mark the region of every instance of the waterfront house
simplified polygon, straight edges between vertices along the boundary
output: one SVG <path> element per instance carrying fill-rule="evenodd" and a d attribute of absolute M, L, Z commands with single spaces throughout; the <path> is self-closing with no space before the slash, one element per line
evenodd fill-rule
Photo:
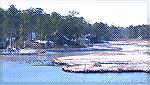
<path fill-rule="evenodd" d="M 37 38 L 37 34 L 34 32 L 29 32 L 28 35 L 28 40 L 33 41 L 35 41 Z"/>

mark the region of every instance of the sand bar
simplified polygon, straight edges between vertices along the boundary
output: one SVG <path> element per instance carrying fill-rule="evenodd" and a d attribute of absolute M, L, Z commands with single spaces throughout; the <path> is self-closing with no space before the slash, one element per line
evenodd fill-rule
<path fill-rule="evenodd" d="M 63 57 L 59 58 L 54 58 L 53 61 L 55 64 L 62 65 L 62 69 L 66 72 L 73 72 L 78 73 L 91 72 L 95 73 L 93 72 L 150 72 L 150 70 L 149 65 L 150 67 L 149 55 L 145 54 L 135 53 L 137 54 L 131 53 L 118 52 L 112 53 L 107 52 L 109 53 L 97 53 L 88 55 L 76 56 Z"/>

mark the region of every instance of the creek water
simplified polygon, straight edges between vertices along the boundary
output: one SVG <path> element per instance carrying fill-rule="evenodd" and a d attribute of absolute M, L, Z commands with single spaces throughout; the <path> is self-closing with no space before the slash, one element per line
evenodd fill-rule
<path fill-rule="evenodd" d="M 47 60 L 45 61 L 44 65 L 35 66 L 33 61 L 41 62 L 39 61 L 41 60 L 33 60 L 29 61 L 28 59 L 28 62 L 24 60 L 19 60 L 15 61 L 11 60 L 3 61 L 5 60 L 0 60 L 1 70 L 1 76 L 2 76 L 1 80 L 1 84 L 7 84 L 16 85 L 16 83 L 23 84 L 23 85 L 26 84 L 30 83 L 31 84 L 49 84 L 63 85 L 70 84 L 77 85 L 81 84 L 84 85 L 88 85 L 92 84 L 93 85 L 97 84 L 98 85 L 102 83 L 104 85 L 117 85 L 115 84 L 124 85 L 134 85 L 138 84 L 145 85 L 150 85 L 149 80 L 150 82 L 150 74 L 139 72 L 141 73 L 135 72 L 137 73 L 69 73 L 62 71 L 62 68 L 58 66 L 53 66 L 49 65 L 51 59 L 56 57 L 60 57 L 78 55 L 90 54 L 95 53 L 100 51 L 89 51 L 87 52 L 49 52 L 45 54 L 42 54 L 47 56 Z M 129 48 L 126 45 L 125 49 Z M 133 47 L 132 45 L 131 47 Z M 130 49 L 130 46 L 129 47 Z M 32 63 L 29 63 L 30 62 Z"/>

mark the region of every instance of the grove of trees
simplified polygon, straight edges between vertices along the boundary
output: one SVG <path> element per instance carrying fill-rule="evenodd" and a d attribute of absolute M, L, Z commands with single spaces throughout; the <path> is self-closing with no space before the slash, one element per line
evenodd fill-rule
<path fill-rule="evenodd" d="M 79 13 L 75 11 L 69 11 L 69 13 L 67 16 L 63 16 L 56 12 L 53 12 L 50 14 L 45 13 L 43 9 L 41 8 L 32 8 L 24 10 L 19 10 L 13 5 L 11 5 L 8 9 L 4 10 L 5 9 L 0 8 L 0 39 L 5 38 L 15 38 L 16 42 L 18 40 L 23 41 L 27 40 L 28 34 L 30 32 L 36 32 L 38 36 L 38 39 L 43 40 L 45 40 L 45 37 L 55 33 L 55 32 L 59 31 L 60 33 L 60 35 L 68 37 L 70 39 L 74 39 L 72 40 L 78 39 L 81 35 L 85 35 L 90 34 L 93 36 L 98 36 L 99 39 L 106 40 L 110 40 L 116 38 L 131 38 L 138 39 L 136 38 L 145 39 L 149 39 L 150 37 L 149 32 L 150 27 L 149 25 L 145 25 L 131 26 L 124 28 L 125 27 L 108 26 L 108 25 L 101 22 L 96 22 L 93 24 L 88 23 L 83 17 L 77 17 L 75 16 Z"/>

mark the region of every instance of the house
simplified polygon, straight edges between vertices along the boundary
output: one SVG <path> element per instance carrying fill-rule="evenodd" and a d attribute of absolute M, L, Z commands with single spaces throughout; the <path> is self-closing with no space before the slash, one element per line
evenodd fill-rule
<path fill-rule="evenodd" d="M 7 40 L 1 38 L 0 41 L 0 49 L 6 49 L 9 44 L 9 41 L 5 41 Z"/>
<path fill-rule="evenodd" d="M 28 35 L 28 40 L 33 41 L 35 41 L 37 39 L 37 35 L 36 32 L 29 32 Z"/>
<path fill-rule="evenodd" d="M 61 46 L 65 47 L 66 46 L 72 48 L 77 48 L 84 47 L 86 46 L 82 45 L 78 42 L 72 39 L 69 39 L 66 35 L 65 37 L 62 33 L 61 35 L 61 32 L 57 31 L 55 33 L 48 36 L 47 35 L 47 40 L 50 41 L 54 42 L 54 46 L 59 47 L 63 47 Z"/>
<path fill-rule="evenodd" d="M 78 42 L 79 40 L 80 44 L 85 45 L 85 44 L 89 45 L 90 43 L 90 39 L 87 38 L 87 36 L 81 35 L 81 37 L 79 37 Z"/>

